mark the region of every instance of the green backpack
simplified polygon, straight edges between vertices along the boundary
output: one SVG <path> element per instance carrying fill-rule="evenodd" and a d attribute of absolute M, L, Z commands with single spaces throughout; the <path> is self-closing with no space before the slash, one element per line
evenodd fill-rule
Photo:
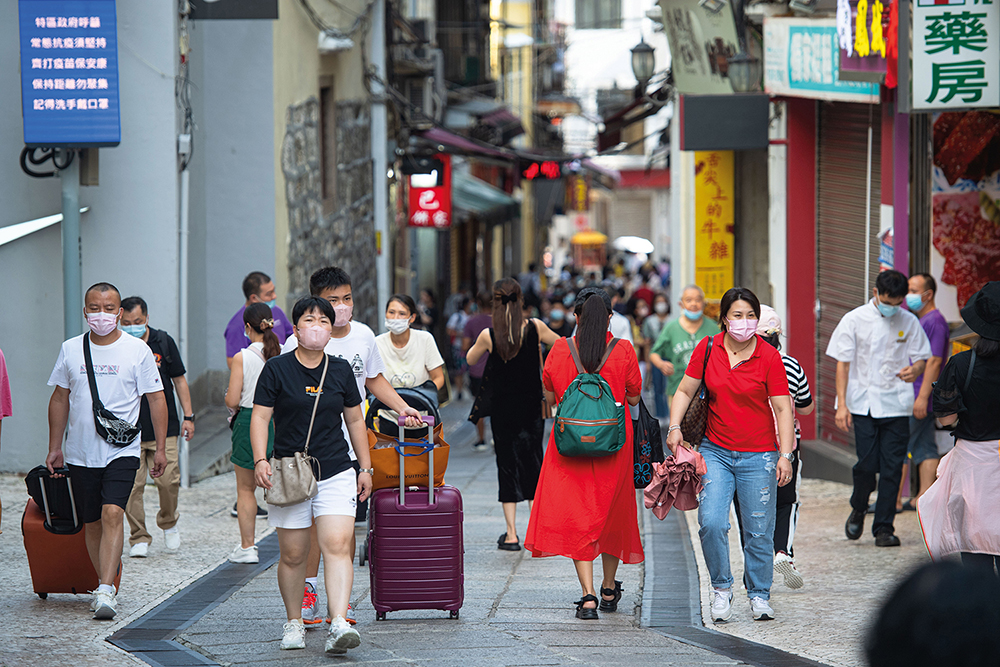
<path fill-rule="evenodd" d="M 621 449 L 626 440 L 626 410 L 622 404 L 616 402 L 610 387 L 605 379 L 599 374 L 619 339 L 611 339 L 604 356 L 595 372 L 587 373 L 580 360 L 575 338 L 568 338 L 567 343 L 578 373 L 561 398 L 554 428 L 557 451 L 564 456 L 573 457 L 587 456 L 596 457 L 612 455 Z"/>

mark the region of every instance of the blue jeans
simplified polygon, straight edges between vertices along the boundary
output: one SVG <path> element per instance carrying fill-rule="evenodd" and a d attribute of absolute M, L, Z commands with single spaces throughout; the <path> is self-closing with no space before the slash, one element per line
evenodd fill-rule
<path fill-rule="evenodd" d="M 658 419 L 669 419 L 669 407 L 666 394 L 667 382 L 667 376 L 663 374 L 660 370 L 650 364 L 650 372 L 652 375 L 652 381 L 655 404 L 655 417 Z"/>
<path fill-rule="evenodd" d="M 768 601 L 773 577 L 773 538 L 775 526 L 777 493 L 776 469 L 779 452 L 737 452 L 718 446 L 705 438 L 699 450 L 705 460 L 707 471 L 702 480 L 704 487 L 699 497 L 699 535 L 712 586 L 719 589 L 732 588 L 733 580 L 730 564 L 728 532 L 730 528 L 729 515 L 735 492 L 739 494 L 741 518 L 744 531 L 744 547 L 745 579 L 749 597 L 760 597 Z"/>

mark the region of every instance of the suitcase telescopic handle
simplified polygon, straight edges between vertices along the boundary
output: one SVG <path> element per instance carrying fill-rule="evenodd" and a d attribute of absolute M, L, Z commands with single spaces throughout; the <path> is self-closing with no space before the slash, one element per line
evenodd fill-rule
<path fill-rule="evenodd" d="M 434 484 L 434 454 L 433 431 L 435 421 L 433 416 L 427 415 L 421 417 L 421 421 L 428 426 L 428 446 L 421 452 L 410 455 L 404 454 L 405 438 L 405 416 L 401 415 L 398 418 L 398 426 L 400 430 L 401 442 L 396 448 L 399 455 L 400 504 L 405 506 L 405 457 L 410 456 L 418 456 L 427 451 L 429 464 L 428 481 L 428 498 L 429 504 L 433 505 L 435 501 Z"/>
<path fill-rule="evenodd" d="M 63 476 L 66 480 L 68 489 L 73 521 L 73 529 L 76 530 L 79 525 L 78 515 L 73 492 L 69 467 L 58 468 L 54 472 Z M 43 504 L 43 510 L 45 515 L 44 524 L 53 532 L 58 532 L 51 521 L 52 515 L 49 506 L 47 495 L 45 479 L 40 479 L 39 487 L 41 492 Z"/>

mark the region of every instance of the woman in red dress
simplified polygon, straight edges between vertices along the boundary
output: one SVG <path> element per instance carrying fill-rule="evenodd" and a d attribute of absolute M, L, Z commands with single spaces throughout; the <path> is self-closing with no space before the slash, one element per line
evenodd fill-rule
<path fill-rule="evenodd" d="M 637 563 L 644 559 L 637 521 L 637 511 L 633 478 L 633 458 L 631 446 L 624 446 L 614 455 L 603 457 L 565 457 L 558 452 L 552 435 L 546 450 L 524 545 L 536 557 L 560 555 L 573 559 L 583 592 L 575 614 L 582 619 L 598 619 L 598 610 L 615 612 L 622 593 L 621 583 L 614 578 L 620 562 Z M 612 337 L 608 331 L 612 309 L 610 300 L 604 289 L 588 288 L 580 291 L 575 308 L 579 324 L 576 339 L 583 367 L 589 371 L 598 367 Z M 616 402 L 638 405 L 642 381 L 634 349 L 629 344 L 616 344 L 600 372 L 611 388 Z M 546 400 L 551 404 L 557 403 L 578 373 L 566 339 L 562 338 L 555 343 L 545 363 L 543 377 Z M 593 580 L 593 562 L 599 554 L 602 558 L 603 578 L 600 601 L 596 595 Z M 632 422 L 627 418 L 627 444 L 632 438 Z"/>

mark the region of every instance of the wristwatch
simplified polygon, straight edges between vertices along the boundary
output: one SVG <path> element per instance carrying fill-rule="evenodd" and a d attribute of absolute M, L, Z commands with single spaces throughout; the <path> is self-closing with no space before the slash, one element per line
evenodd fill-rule
<path fill-rule="evenodd" d="M 196 415 L 192 414 L 190 415 L 186 415 L 183 417 L 183 421 L 189 421 L 193 423 L 195 422 L 195 416 Z"/>
<path fill-rule="evenodd" d="M 789 453 L 782 453 L 779 455 L 783 458 L 784 458 L 790 462 L 792 462 L 794 458 L 794 454 L 791 452 L 787 452 Z"/>
<path fill-rule="evenodd" d="M 374 474 L 374 469 L 373 467 L 371 468 L 362 468 L 359 470 L 359 474 L 362 473 L 368 473 L 368 474 L 373 476 Z"/>

